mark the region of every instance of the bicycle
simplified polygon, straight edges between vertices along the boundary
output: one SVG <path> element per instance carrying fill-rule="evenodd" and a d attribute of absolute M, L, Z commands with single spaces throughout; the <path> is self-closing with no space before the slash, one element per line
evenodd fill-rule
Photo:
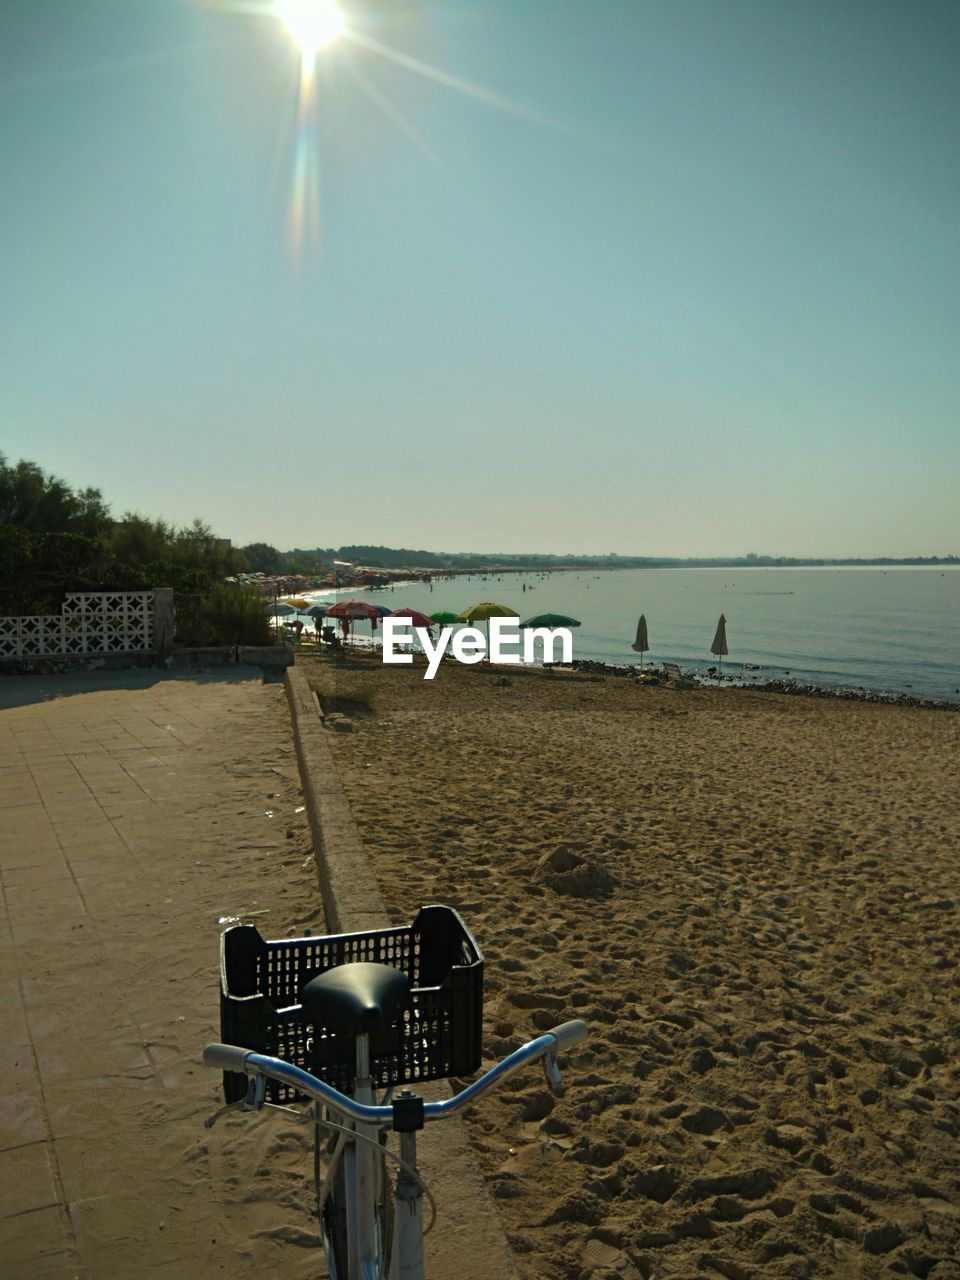
<path fill-rule="evenodd" d="M 202 1052 L 205 1065 L 223 1070 L 226 1104 L 204 1122 L 208 1129 L 229 1110 L 276 1110 L 313 1126 L 315 1134 L 314 1170 L 317 1212 L 331 1280 L 424 1280 L 423 1238 L 436 1220 L 436 1205 L 417 1168 L 416 1134 L 427 1124 L 456 1114 L 524 1067 L 542 1060 L 549 1088 L 559 1088 L 558 1051 L 582 1042 L 589 1032 L 582 1021 L 566 1022 L 524 1044 L 447 1100 L 427 1101 L 405 1086 L 393 1097 L 396 1085 L 471 1073 L 479 1064 L 479 1023 L 483 957 L 457 913 L 446 907 L 423 907 L 410 928 L 266 943 L 251 925 L 226 930 L 221 947 L 221 1033 L 243 1031 L 248 1044 L 212 1044 Z M 281 1041 L 302 1065 L 249 1046 L 253 1038 L 266 1048 Z M 290 994 L 292 981 L 298 983 L 298 1003 L 276 1008 L 269 995 Z M 423 1229 L 422 1198 L 431 1203 L 432 1219 Z M 391 1196 L 386 1161 L 399 1167 Z M 390 1131 L 399 1134 L 399 1153 L 385 1145 Z M 321 1138 L 326 1139 L 326 1168 L 321 1178 Z M 238 974 L 250 990 L 236 993 Z M 297 1110 L 290 1102 L 307 1102 L 307 1110 Z M 438 978 L 436 986 L 412 984 Z"/>

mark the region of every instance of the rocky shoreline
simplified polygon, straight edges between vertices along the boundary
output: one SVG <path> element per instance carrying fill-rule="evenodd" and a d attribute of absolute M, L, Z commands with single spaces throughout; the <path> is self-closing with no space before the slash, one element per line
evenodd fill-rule
<path fill-rule="evenodd" d="M 792 695 L 943 710 L 960 711 L 960 703 L 947 699 L 927 698 L 901 692 L 869 689 L 863 686 L 829 686 L 785 679 L 755 680 L 748 682 L 733 676 L 708 675 L 695 671 L 684 671 L 684 677 L 705 688 L 715 688 L 722 684 L 731 687 Z M 634 678 L 642 677 L 642 681 L 653 686 L 661 686 L 669 683 L 661 668 L 642 668 L 635 664 L 618 664 L 580 658 L 570 665 L 580 673 L 604 676 Z"/>

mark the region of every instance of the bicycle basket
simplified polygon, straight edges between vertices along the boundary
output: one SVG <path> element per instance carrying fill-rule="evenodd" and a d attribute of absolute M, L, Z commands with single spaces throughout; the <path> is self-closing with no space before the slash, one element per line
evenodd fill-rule
<path fill-rule="evenodd" d="M 378 1088 L 471 1074 L 478 1068 L 481 1057 L 483 986 L 483 955 L 457 911 L 441 905 L 422 906 L 411 926 L 337 935 L 266 941 L 254 926 L 239 925 L 226 929 L 221 937 L 220 968 L 221 1041 L 285 1060 L 310 1071 L 343 1092 L 350 1088 L 354 1071 L 354 1039 L 306 1024 L 301 1014 L 300 991 L 310 979 L 338 965 L 361 961 L 391 965 L 407 975 L 411 989 L 411 1005 L 396 1025 L 371 1046 L 371 1075 Z M 224 1092 L 227 1103 L 243 1098 L 246 1086 L 244 1076 L 224 1072 Z M 267 1100 L 284 1103 L 298 1096 L 291 1088 L 268 1080 Z"/>

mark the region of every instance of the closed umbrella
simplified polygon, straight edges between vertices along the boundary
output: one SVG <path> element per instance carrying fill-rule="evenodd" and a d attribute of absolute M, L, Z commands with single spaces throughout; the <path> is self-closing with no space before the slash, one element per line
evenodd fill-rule
<path fill-rule="evenodd" d="M 647 626 L 645 615 L 641 614 L 638 623 L 635 640 L 632 645 L 632 649 L 641 654 L 641 669 L 643 666 L 643 654 L 649 650 Z"/>
<path fill-rule="evenodd" d="M 721 613 L 710 652 L 719 658 L 720 673 L 722 674 L 722 656 L 726 655 L 728 651 L 725 630 L 725 616 Z"/>

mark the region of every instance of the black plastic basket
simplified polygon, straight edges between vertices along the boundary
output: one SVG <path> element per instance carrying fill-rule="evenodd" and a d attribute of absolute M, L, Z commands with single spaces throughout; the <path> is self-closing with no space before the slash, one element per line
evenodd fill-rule
<path fill-rule="evenodd" d="M 304 1022 L 299 1001 L 301 990 L 310 979 L 336 966 L 354 962 L 372 962 L 394 966 L 409 977 L 412 1004 L 397 1022 L 371 1043 L 371 1076 L 379 1088 L 471 1074 L 480 1066 L 483 990 L 483 955 L 458 913 L 448 906 L 423 906 L 410 926 L 357 933 L 266 941 L 254 926 L 239 925 L 227 929 L 221 936 L 221 1038 L 223 1043 L 241 1046 L 301 1066 L 345 1093 L 354 1075 L 354 1039 Z M 224 1093 L 228 1103 L 243 1097 L 246 1088 L 243 1075 L 224 1073 Z M 289 1087 L 267 1081 L 267 1099 L 282 1103 L 298 1096 Z"/>

